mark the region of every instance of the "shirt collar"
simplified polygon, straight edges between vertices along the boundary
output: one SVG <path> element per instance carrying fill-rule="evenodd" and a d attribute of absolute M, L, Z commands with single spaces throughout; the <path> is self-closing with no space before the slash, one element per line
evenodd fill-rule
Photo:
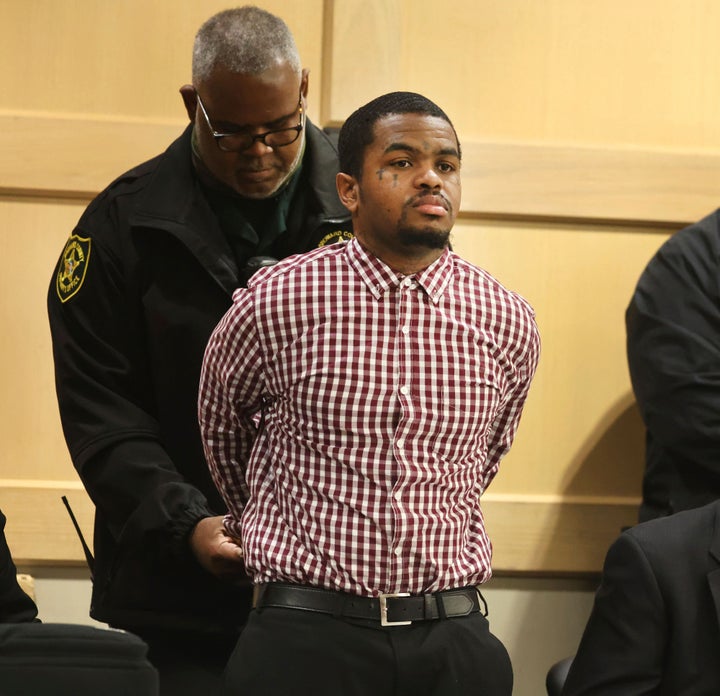
<path fill-rule="evenodd" d="M 379 300 L 385 292 L 400 285 L 406 276 L 396 273 L 378 258 L 365 250 L 355 237 L 347 243 L 345 251 L 350 265 L 360 277 L 374 297 Z M 437 304 L 452 278 L 454 263 L 452 252 L 446 248 L 442 256 L 426 268 L 412 276 L 418 286 L 423 289 L 433 303 Z"/>

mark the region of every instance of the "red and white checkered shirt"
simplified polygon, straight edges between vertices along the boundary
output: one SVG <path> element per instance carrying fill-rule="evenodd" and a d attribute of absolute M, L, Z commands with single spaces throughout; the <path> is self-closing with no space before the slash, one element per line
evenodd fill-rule
<path fill-rule="evenodd" d="M 539 353 L 539 339 L 532 308 L 486 273 L 447 251 L 428 268 L 413 276 L 401 277 L 353 241 L 289 258 L 256 274 L 248 289 L 236 291 L 233 305 L 214 332 L 207 347 L 200 387 L 199 413 L 205 450 L 213 478 L 228 505 L 227 530 L 242 540 L 247 568 L 256 583 L 275 581 L 306 584 L 363 595 L 398 592 L 422 593 L 481 583 L 490 577 L 491 549 L 478 498 L 491 481 L 514 436 Z"/>

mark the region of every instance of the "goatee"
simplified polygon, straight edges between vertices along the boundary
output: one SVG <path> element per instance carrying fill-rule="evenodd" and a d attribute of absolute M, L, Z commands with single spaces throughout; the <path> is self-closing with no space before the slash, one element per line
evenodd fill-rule
<path fill-rule="evenodd" d="M 429 249 L 443 249 L 449 245 L 450 230 L 403 228 L 398 229 L 398 238 L 401 243 L 408 247 L 421 247 Z"/>

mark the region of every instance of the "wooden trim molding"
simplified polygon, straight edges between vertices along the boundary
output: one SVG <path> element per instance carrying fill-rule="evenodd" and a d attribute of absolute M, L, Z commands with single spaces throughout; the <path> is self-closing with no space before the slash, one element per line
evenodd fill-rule
<path fill-rule="evenodd" d="M 465 214 L 499 218 L 573 220 L 611 224 L 657 227 L 681 227 L 703 217 L 717 207 L 720 188 L 720 154 L 694 153 L 675 151 L 591 148 L 548 144 L 471 142 L 463 145 L 463 210 Z"/>
<path fill-rule="evenodd" d="M 552 144 L 510 143 L 472 141 L 463 143 L 463 216 L 514 219 L 584 220 L 597 223 L 679 227 L 700 218 L 717 207 L 720 184 L 720 154 L 592 148 Z M 184 128 L 183 122 L 158 122 L 7 113 L 0 112 L 0 148 L 4 155 L 0 162 L 0 196 L 89 199 L 129 168 L 161 152 Z"/>
<path fill-rule="evenodd" d="M 0 160 L 0 195 L 25 197 L 91 199 L 114 179 L 132 167 L 162 152 L 182 131 L 185 126 L 182 122 L 160 122 L 91 118 L 70 115 L 18 114 L 0 112 L 0 146 L 4 155 Z"/>
<path fill-rule="evenodd" d="M 609 546 L 623 529 L 636 523 L 640 499 L 632 497 L 600 497 L 582 496 L 494 494 L 486 492 L 481 501 L 488 532 L 493 545 L 493 569 L 496 574 L 558 575 L 599 574 Z"/>
<path fill-rule="evenodd" d="M 607 548 L 624 526 L 635 523 L 639 500 L 628 498 L 597 498 L 583 497 L 495 495 L 488 493 L 483 496 L 482 506 L 494 550 L 493 568 L 496 573 L 532 575 L 561 574 L 594 574 L 600 571 Z M 2 495 L 2 509 L 8 520 L 6 533 L 13 557 L 17 565 L 85 565 L 82 548 L 70 519 L 61 500 L 62 494 L 67 496 L 87 542 L 91 545 L 94 507 L 78 481 L 44 481 L 0 480 Z"/>
<path fill-rule="evenodd" d="M 93 505 L 79 481 L 37 481 L 8 479 L 0 480 L 0 507 L 7 519 L 5 532 L 12 555 L 16 565 L 85 565 L 85 559 L 80 541 L 61 498 L 66 495 L 87 543 L 92 547 L 92 535 L 94 510 Z"/>

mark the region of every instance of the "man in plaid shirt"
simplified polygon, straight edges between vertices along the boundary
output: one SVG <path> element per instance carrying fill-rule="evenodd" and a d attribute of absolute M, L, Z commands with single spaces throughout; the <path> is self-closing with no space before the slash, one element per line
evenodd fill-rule
<path fill-rule="evenodd" d="M 232 307 L 213 333 L 206 352 L 200 386 L 199 413 L 206 455 L 215 481 L 230 510 L 225 522 L 228 534 L 237 539 L 256 588 L 256 605 L 226 670 L 229 693 L 389 696 L 393 694 L 512 694 L 512 670 L 506 650 L 490 632 L 476 587 L 491 576 L 491 548 L 478 501 L 512 442 L 538 358 L 539 339 L 532 309 L 523 299 L 449 250 L 449 237 L 460 203 L 460 144 L 448 116 L 422 95 L 400 92 L 381 96 L 353 113 L 340 131 L 338 193 L 352 216 L 355 240 L 289 258 L 256 274 L 246 289 L 236 291 Z"/>

